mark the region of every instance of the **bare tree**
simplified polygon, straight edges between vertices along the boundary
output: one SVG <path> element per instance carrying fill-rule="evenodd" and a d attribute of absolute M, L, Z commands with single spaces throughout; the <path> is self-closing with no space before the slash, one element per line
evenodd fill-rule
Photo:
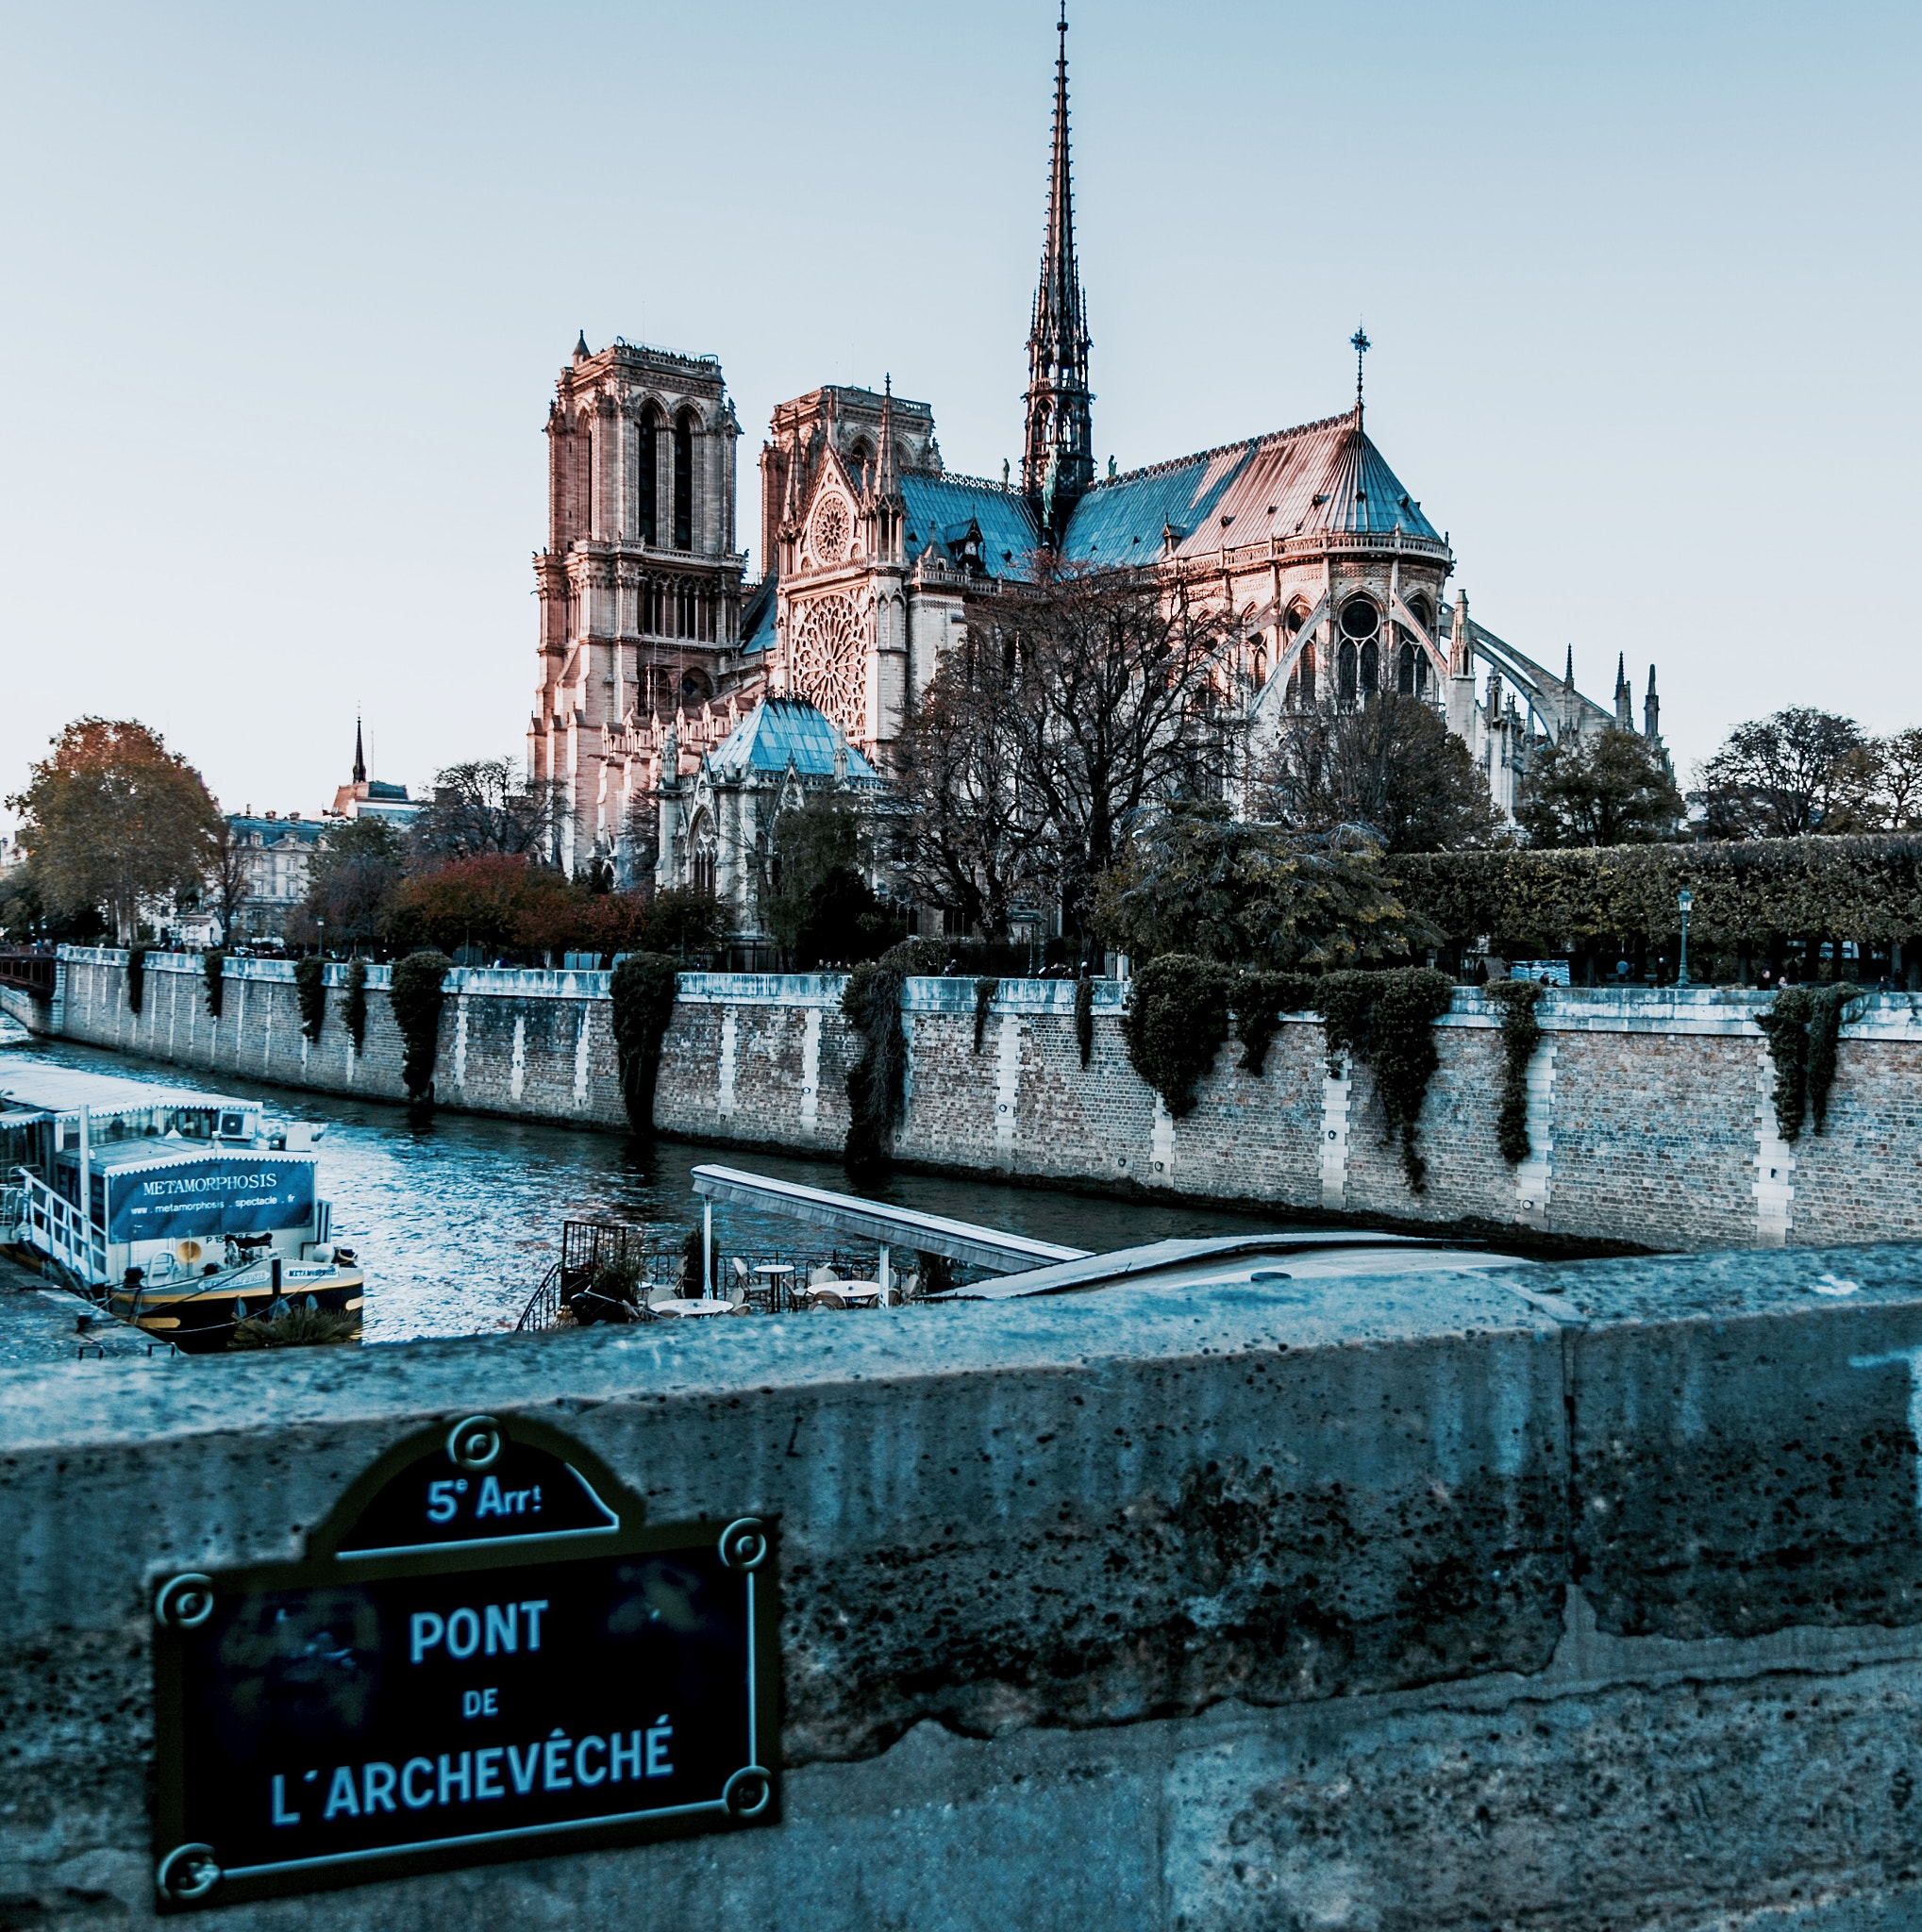
<path fill-rule="evenodd" d="M 1230 613 L 1194 602 L 1183 584 L 1164 582 L 1155 572 L 1061 565 L 1045 558 L 1033 593 L 1011 605 L 1007 622 L 991 627 L 976 647 L 996 653 L 1013 691 L 1001 715 L 1023 811 L 1036 830 L 1036 867 L 1048 878 L 1069 924 L 1086 929 L 1098 876 L 1118 858 L 1145 809 L 1175 799 L 1217 794 L 1224 775 L 1222 733 L 1215 721 L 1215 675 L 1233 632 Z"/>
<path fill-rule="evenodd" d="M 526 779 L 510 759 L 486 759 L 462 762 L 437 773 L 432 800 L 412 821 L 409 839 L 419 860 L 428 864 L 494 853 L 545 860 L 551 853 L 562 804 L 558 788 L 550 782 Z"/>
<path fill-rule="evenodd" d="M 236 937 L 240 912 L 253 893 L 253 879 L 247 848 L 229 819 L 222 817 L 209 841 L 206 874 L 206 891 L 220 918 L 223 945 L 230 945 Z"/>
<path fill-rule="evenodd" d="M 1024 805 L 1015 760 L 1015 732 L 1008 713 L 1018 698 L 1015 677 L 1003 667 L 1000 652 L 962 646 L 941 664 L 895 748 L 895 777 L 903 808 L 894 825 L 894 855 L 899 869 L 920 896 L 955 911 L 967 930 L 1003 938 L 1015 898 L 1032 883 L 1042 829 Z"/>

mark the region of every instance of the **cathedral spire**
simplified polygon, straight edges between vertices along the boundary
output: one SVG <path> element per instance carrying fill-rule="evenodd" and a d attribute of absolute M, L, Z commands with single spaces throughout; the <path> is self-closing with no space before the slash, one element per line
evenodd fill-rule
<path fill-rule="evenodd" d="M 363 750 L 361 722 L 357 714 L 356 747 L 352 774 L 353 783 L 358 786 L 366 782 L 367 773 Z"/>
<path fill-rule="evenodd" d="M 1095 480 L 1088 371 L 1090 344 L 1075 252 L 1067 84 L 1065 0 L 1061 4 L 1048 199 L 1044 251 L 1028 343 L 1030 368 L 1023 481 L 1024 491 L 1035 504 L 1045 541 L 1058 543 L 1078 499 Z"/>
<path fill-rule="evenodd" d="M 898 492 L 899 471 L 897 448 L 894 426 L 891 372 L 884 376 L 884 392 L 875 465 L 874 488 L 877 500 L 887 500 Z"/>
<path fill-rule="evenodd" d="M 1618 654 L 1618 671 L 1614 697 L 1617 727 L 1627 731 L 1633 731 L 1632 692 L 1626 675 L 1625 654 Z"/>

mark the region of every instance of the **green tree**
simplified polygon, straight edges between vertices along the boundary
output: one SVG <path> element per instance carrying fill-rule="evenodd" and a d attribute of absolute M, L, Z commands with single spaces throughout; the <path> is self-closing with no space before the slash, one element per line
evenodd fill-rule
<path fill-rule="evenodd" d="M 1659 749 L 1641 735 L 1611 724 L 1598 733 L 1553 741 L 1533 750 L 1515 815 L 1532 844 L 1547 847 L 1596 847 L 1649 842 L 1672 836 L 1686 808 Z"/>
<path fill-rule="evenodd" d="M 859 816 L 841 799 L 816 796 L 776 819 L 770 842 L 769 883 L 760 906 L 763 924 L 797 970 L 808 971 L 827 960 L 848 962 L 876 958 L 901 936 L 900 922 L 869 885 L 863 871 L 863 840 Z"/>
<path fill-rule="evenodd" d="M 660 891 L 648 904 L 645 932 L 650 950 L 685 961 L 700 960 L 712 953 L 725 937 L 727 927 L 726 913 L 715 894 L 694 885 Z"/>
<path fill-rule="evenodd" d="M 1110 942 L 1141 961 L 1170 953 L 1191 953 L 1224 964 L 1284 970 L 1404 958 L 1442 940 L 1432 924 L 1408 909 L 1384 873 L 1379 846 L 1351 827 L 1315 835 L 1268 824 L 1234 820 L 1221 805 L 1176 808 L 1159 820 L 1102 878 L 1095 917 Z"/>
<path fill-rule="evenodd" d="M 48 912 L 67 919 L 93 910 L 105 918 L 121 941 L 132 941 L 142 904 L 192 897 L 201 891 L 222 820 L 200 775 L 181 756 L 168 751 L 160 736 L 136 721 L 86 717 L 72 723 L 52 741 L 51 756 L 31 767 L 28 788 L 7 801 L 23 818 L 22 838 L 31 853 L 37 887 Z"/>
<path fill-rule="evenodd" d="M 1853 720 L 1815 708 L 1792 708 L 1737 726 L 1701 771 L 1706 815 L 1703 835 L 1713 839 L 1797 837 L 1817 831 L 1860 829 L 1847 809 L 1859 780 L 1867 740 Z"/>
<path fill-rule="evenodd" d="M 1316 706 L 1283 714 L 1274 749 L 1256 775 L 1256 794 L 1269 816 L 1304 830 L 1326 831 L 1345 824 L 1363 824 L 1379 837 L 1388 854 L 1449 850 L 1486 844 L 1498 824 L 1484 776 L 1464 745 L 1422 697 L 1391 691 L 1357 708 Z"/>

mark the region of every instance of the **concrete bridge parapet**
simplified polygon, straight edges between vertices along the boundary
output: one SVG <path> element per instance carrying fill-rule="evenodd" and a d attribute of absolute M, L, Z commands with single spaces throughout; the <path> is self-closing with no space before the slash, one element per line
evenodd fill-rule
<path fill-rule="evenodd" d="M 1017 1916 L 1033 1932 L 1262 1932 L 1277 1926 L 1419 1928 L 1887 1927 L 1922 1919 L 1913 1746 L 1922 1705 L 1922 1248 L 1894 1246 L 1589 1263 L 1470 1279 L 1362 1279 L 1162 1297 L 1147 1292 L 540 1337 L 0 1372 L 0 1535 L 14 1559 L 0 1672 L 8 1749 L 0 1865 L 12 1922 L 74 1929 L 149 1922 L 150 1582 L 161 1574 L 291 1558 L 348 1482 L 410 1432 L 477 1411 L 541 1417 L 593 1450 L 661 1524 L 755 1515 L 775 1524 L 781 1560 L 784 1823 L 757 1832 L 415 1877 L 219 1915 L 234 1929 L 549 1925 L 664 1925 L 983 1932 Z"/>

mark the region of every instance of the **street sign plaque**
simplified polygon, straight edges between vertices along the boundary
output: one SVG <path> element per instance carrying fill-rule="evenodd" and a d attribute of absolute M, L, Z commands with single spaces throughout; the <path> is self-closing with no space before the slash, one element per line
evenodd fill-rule
<path fill-rule="evenodd" d="M 637 1501 L 578 1446 L 540 1424 L 476 1417 L 406 1441 L 369 1471 L 310 1538 L 306 1562 L 168 1576 L 155 1589 L 159 1904 L 176 1909 L 482 1861 L 775 1822 L 777 1811 L 774 1553 L 769 1528 L 750 1517 L 650 1528 Z"/>

